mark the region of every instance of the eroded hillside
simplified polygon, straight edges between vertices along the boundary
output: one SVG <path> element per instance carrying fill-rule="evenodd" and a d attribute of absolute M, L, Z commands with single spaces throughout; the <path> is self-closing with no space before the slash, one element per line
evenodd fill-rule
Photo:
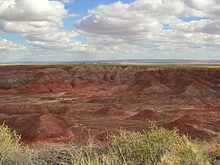
<path fill-rule="evenodd" d="M 150 122 L 154 122 L 159 125 L 171 129 L 175 127 L 179 129 L 181 133 L 188 134 L 193 138 L 197 138 L 204 139 L 212 137 L 220 139 L 220 69 L 213 67 L 193 67 L 187 66 L 183 67 L 171 66 L 142 66 L 90 65 L 60 66 L 56 65 L 52 66 L 0 66 L 0 123 L 4 122 L 22 135 L 22 138 L 25 143 L 61 143 L 70 141 L 71 139 L 81 142 L 86 142 L 89 138 L 93 138 L 101 142 L 105 139 L 107 132 L 120 129 L 137 130 L 148 129 Z"/>

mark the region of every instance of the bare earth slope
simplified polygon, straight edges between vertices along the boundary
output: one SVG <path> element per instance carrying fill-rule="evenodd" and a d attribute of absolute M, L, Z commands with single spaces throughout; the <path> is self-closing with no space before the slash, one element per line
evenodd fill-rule
<path fill-rule="evenodd" d="M 0 66 L 0 123 L 4 122 L 22 135 L 23 142 L 28 144 L 37 143 L 53 143 L 57 144 L 71 141 L 84 142 L 91 138 L 95 139 L 99 142 L 103 142 L 108 131 L 115 131 L 119 129 L 138 130 L 147 130 L 151 122 L 155 122 L 159 125 L 169 129 L 178 128 L 180 133 L 187 134 L 193 138 L 207 139 L 211 137 L 220 139 L 220 69 L 216 68 L 196 67 L 156 66 L 137 66 L 85 65 L 61 66 L 56 65 L 52 66 Z"/>

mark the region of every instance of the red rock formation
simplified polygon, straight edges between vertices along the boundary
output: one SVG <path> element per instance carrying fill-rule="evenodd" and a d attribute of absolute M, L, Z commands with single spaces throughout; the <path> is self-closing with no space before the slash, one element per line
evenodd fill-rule
<path fill-rule="evenodd" d="M 187 134 L 194 138 L 207 138 L 211 135 L 220 138 L 219 120 L 220 116 L 220 70 L 216 69 L 185 67 L 176 67 L 124 66 L 99 66 L 92 65 L 58 66 L 0 66 L 0 123 L 5 123 L 22 135 L 22 140 L 26 143 L 60 143 L 72 140 L 79 142 L 85 142 L 91 137 L 100 141 L 104 140 L 108 131 L 114 131 L 118 129 L 139 130 L 146 129 L 149 125 L 148 121 L 156 122 L 159 125 L 169 129 L 178 128 L 180 133 Z"/>
<path fill-rule="evenodd" d="M 166 117 L 161 114 L 155 111 L 149 110 L 145 110 L 143 111 L 142 111 L 138 113 L 137 114 L 130 117 L 128 118 L 130 119 L 135 120 L 139 120 L 148 121 L 146 120 L 153 121 L 157 121 L 163 119 L 164 116 L 164 118 Z"/>

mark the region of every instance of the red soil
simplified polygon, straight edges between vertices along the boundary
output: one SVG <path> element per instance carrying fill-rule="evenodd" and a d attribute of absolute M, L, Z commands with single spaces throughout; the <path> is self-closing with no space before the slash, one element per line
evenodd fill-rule
<path fill-rule="evenodd" d="M 164 68 L 129 66 L 89 66 L 4 66 L 0 67 L 0 123 L 5 123 L 22 135 L 22 141 L 28 144 L 37 143 L 65 143 L 71 140 L 79 142 L 85 142 L 92 138 L 98 141 L 104 140 L 107 133 L 118 129 L 139 130 L 148 129 L 150 122 L 154 122 L 159 125 L 169 129 L 178 128 L 181 134 L 187 134 L 193 138 L 207 139 L 211 136 L 220 139 L 220 74 L 220 69 L 184 68 Z"/>
<path fill-rule="evenodd" d="M 138 113 L 137 114 L 130 117 L 129 118 L 129 119 L 136 120 L 144 120 L 157 121 L 163 119 L 163 118 L 162 114 L 159 113 L 155 111 L 149 110 L 146 110 L 142 111 Z"/>
<path fill-rule="evenodd" d="M 193 138 L 196 138 L 205 139 L 210 137 L 209 133 L 202 129 L 197 129 L 201 123 L 191 116 L 185 115 L 175 120 L 170 122 L 163 125 L 163 127 L 170 129 L 176 128 L 177 129 L 178 129 L 181 134 L 185 134 L 189 135 Z"/>

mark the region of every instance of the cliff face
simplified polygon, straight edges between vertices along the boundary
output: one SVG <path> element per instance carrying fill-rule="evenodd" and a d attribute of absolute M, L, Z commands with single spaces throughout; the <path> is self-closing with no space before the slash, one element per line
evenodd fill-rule
<path fill-rule="evenodd" d="M 21 134 L 25 143 L 47 142 L 56 143 L 66 142 L 72 139 L 85 143 L 89 135 L 98 141 L 102 141 L 105 135 L 106 131 L 114 131 L 120 128 L 132 130 L 145 129 L 149 126 L 149 121 L 155 121 L 159 125 L 170 129 L 177 127 L 181 133 L 188 134 L 194 138 L 207 138 L 211 135 L 219 139 L 220 131 L 219 123 L 220 115 L 220 69 L 189 67 L 121 66 L 113 66 L 79 65 L 77 66 L 0 66 L 0 122 L 4 122 Z"/>

